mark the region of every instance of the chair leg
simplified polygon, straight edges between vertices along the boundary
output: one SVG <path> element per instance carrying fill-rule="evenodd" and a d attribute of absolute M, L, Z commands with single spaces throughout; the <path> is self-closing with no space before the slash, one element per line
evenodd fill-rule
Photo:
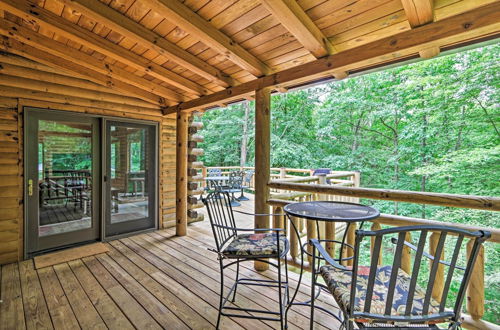
<path fill-rule="evenodd" d="M 277 261 L 278 269 L 278 287 L 279 301 L 280 321 L 280 329 L 284 329 L 284 325 L 283 318 L 284 317 L 283 310 L 282 284 L 281 267 L 281 259 L 278 255 Z"/>
<path fill-rule="evenodd" d="M 219 329 L 219 327 L 221 316 L 223 305 L 223 301 L 224 297 L 223 292 L 224 294 L 224 283 L 223 264 L 221 259 L 220 261 L 220 299 L 218 315 L 216 326 L 216 329 Z"/>
<path fill-rule="evenodd" d="M 238 285 L 239 275 L 240 263 L 238 258 L 236 273 L 235 285 L 234 290 L 232 301 L 233 302 L 235 301 L 236 293 Z"/>

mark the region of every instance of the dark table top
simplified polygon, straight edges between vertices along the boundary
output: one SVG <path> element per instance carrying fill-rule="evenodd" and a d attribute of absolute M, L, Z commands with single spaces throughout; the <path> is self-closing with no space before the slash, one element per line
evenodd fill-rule
<path fill-rule="evenodd" d="M 376 218 L 380 215 L 379 211 L 371 207 L 359 204 L 342 202 L 328 201 L 313 201 L 309 202 L 302 202 L 289 204 L 284 207 L 284 211 L 288 214 L 292 216 L 314 220 L 340 222 L 353 222 L 370 220 Z"/>

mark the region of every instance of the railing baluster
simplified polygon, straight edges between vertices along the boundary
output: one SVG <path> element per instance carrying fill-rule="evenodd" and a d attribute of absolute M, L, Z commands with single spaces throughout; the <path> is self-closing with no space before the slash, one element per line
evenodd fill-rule
<path fill-rule="evenodd" d="M 358 225 L 354 222 L 348 226 L 347 231 L 346 243 L 352 246 L 354 246 L 355 240 L 355 233 L 357 226 Z M 351 248 L 345 247 L 344 246 L 342 256 L 343 254 L 343 258 L 352 257 L 353 255 L 353 251 Z M 351 266 L 352 266 L 353 262 L 352 258 L 351 260 L 346 261 L 346 265 Z"/>
<path fill-rule="evenodd" d="M 297 226 L 299 219 L 295 217 L 290 217 L 290 221 L 291 221 L 293 225 L 290 226 L 289 235 L 290 235 L 289 239 L 290 247 L 290 254 L 293 260 L 295 261 L 298 256 L 299 250 L 298 246 L 299 242 L 299 238 L 294 228 L 293 227 L 294 224 L 297 229 Z"/>
<path fill-rule="evenodd" d="M 314 220 L 306 220 L 306 222 L 307 242 L 314 238 L 318 238 L 316 231 L 316 221 Z M 307 247 L 307 252 L 312 255 L 313 250 L 313 246 L 308 244 Z M 312 263 L 312 256 L 308 254 L 308 259 L 310 266 Z"/>
<path fill-rule="evenodd" d="M 401 262 L 401 269 L 407 273 L 407 274 L 411 274 L 411 248 L 405 245 L 403 248 Z M 404 240 L 410 243 L 412 242 L 411 233 L 407 232 Z"/>
<path fill-rule="evenodd" d="M 438 264 L 436 273 L 432 289 L 432 296 L 436 301 L 440 302 L 444 286 L 444 264 Z M 444 248 L 441 253 L 438 257 L 436 254 L 436 249 L 437 251 L 439 241 L 442 234 L 436 233 L 432 233 L 430 237 L 429 244 L 429 253 L 437 259 L 440 260 L 444 260 Z M 433 263 L 431 260 L 431 265 Z"/>
<path fill-rule="evenodd" d="M 377 222 L 373 222 L 371 229 L 373 231 L 381 230 L 382 229 L 380 224 Z M 382 253 L 379 249 L 379 256 L 377 256 L 378 265 L 382 265 Z M 372 253 L 373 254 L 374 245 L 375 243 L 375 237 L 371 237 L 371 255 Z M 372 254 L 372 257 L 372 258 L 375 257 Z"/>
<path fill-rule="evenodd" d="M 330 240 L 334 240 L 335 238 L 335 223 L 333 222 L 327 222 L 325 225 L 325 239 Z M 326 245 L 326 250 L 331 257 L 335 257 L 335 243 L 333 242 L 327 242 Z"/>
<path fill-rule="evenodd" d="M 278 206 L 274 206 L 276 207 L 273 207 L 273 228 L 284 228 L 284 218 L 283 211 L 282 207 Z"/>
<path fill-rule="evenodd" d="M 484 246 L 481 246 L 478 253 L 474 268 L 471 275 L 467 290 L 466 309 L 473 319 L 477 320 L 481 319 L 484 314 L 484 305 L 485 301 L 484 290 Z M 467 258 L 469 258 L 471 253 L 474 242 L 474 240 L 470 239 L 467 245 Z"/>

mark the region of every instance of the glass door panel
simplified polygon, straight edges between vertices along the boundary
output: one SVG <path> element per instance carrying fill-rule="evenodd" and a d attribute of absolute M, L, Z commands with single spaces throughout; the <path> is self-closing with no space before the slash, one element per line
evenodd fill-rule
<path fill-rule="evenodd" d="M 97 143 L 99 126 L 96 119 L 52 112 L 29 110 L 27 114 L 27 132 L 26 176 L 28 208 L 28 252 L 30 253 L 53 248 L 97 239 L 99 234 L 98 217 L 96 206 L 98 199 L 98 177 L 99 152 Z"/>
<path fill-rule="evenodd" d="M 107 121 L 106 126 L 106 153 L 107 157 L 106 168 L 106 236 L 113 236 L 155 227 L 156 207 L 156 144 L 156 126 L 142 124 Z"/>

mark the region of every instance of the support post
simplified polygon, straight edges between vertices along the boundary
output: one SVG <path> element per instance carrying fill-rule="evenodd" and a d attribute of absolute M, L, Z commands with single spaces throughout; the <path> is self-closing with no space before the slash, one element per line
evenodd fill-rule
<path fill-rule="evenodd" d="M 255 210 L 255 214 L 269 214 L 269 208 L 267 201 L 269 197 L 269 192 L 268 183 L 270 179 L 270 120 L 271 116 L 270 97 L 270 88 L 265 88 L 256 90 L 255 111 Z M 269 228 L 270 222 L 269 216 L 254 216 L 254 228 Z M 269 268 L 268 264 L 256 261 L 253 267 L 259 271 L 263 271 Z"/>
<path fill-rule="evenodd" d="M 177 112 L 176 133 L 176 236 L 185 236 L 187 233 L 187 218 L 188 176 L 188 122 L 189 114 L 185 112 Z"/>

